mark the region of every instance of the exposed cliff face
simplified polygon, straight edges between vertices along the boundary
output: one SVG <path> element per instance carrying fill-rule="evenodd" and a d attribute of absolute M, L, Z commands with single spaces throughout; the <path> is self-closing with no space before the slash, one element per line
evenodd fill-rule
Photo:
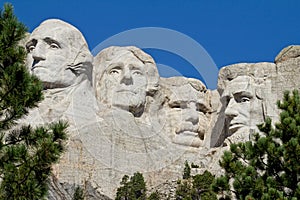
<path fill-rule="evenodd" d="M 69 139 L 67 150 L 57 165 L 53 166 L 53 175 L 50 186 L 49 199 L 71 199 L 75 186 L 83 186 L 91 199 L 104 199 L 113 198 L 120 181 L 124 174 L 132 175 L 136 170 L 144 174 L 148 187 L 163 191 L 168 190 L 168 185 L 181 177 L 185 161 L 200 166 L 199 172 L 208 170 L 216 174 L 222 173 L 218 164 L 219 158 L 230 143 L 249 140 L 254 132 L 258 131 L 255 125 L 263 122 L 266 117 L 277 119 L 276 101 L 281 98 L 284 90 L 299 89 L 300 61 L 300 46 L 288 47 L 281 51 L 273 63 L 241 63 L 223 67 L 219 73 L 217 90 L 210 92 L 200 80 L 182 77 L 160 78 L 155 63 L 151 56 L 136 47 L 112 47 L 105 49 L 96 56 L 93 62 L 85 40 L 80 32 L 74 27 L 59 20 L 51 20 L 40 25 L 29 38 L 26 46 L 34 45 L 28 59 L 28 69 L 41 78 L 45 85 L 45 100 L 23 120 L 32 124 L 42 124 L 61 119 L 69 120 Z M 44 35 L 53 36 L 58 49 L 43 48 Z M 43 70 L 50 63 L 59 68 L 52 71 Z M 53 32 L 53 27 L 58 27 L 64 24 L 64 32 Z"/>

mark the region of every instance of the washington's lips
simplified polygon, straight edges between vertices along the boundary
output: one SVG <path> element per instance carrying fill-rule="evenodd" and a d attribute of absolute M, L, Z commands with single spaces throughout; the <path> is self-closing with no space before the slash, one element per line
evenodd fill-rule
<path fill-rule="evenodd" d="M 44 66 L 39 65 L 35 65 L 31 67 L 31 69 L 32 71 L 37 68 L 44 68 Z"/>

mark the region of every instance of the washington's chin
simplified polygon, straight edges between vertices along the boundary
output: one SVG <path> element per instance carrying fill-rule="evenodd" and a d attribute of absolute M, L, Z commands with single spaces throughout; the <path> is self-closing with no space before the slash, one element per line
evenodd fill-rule
<path fill-rule="evenodd" d="M 58 81 L 56 80 L 58 77 L 54 77 L 50 74 L 52 73 L 47 69 L 43 68 L 34 68 L 36 69 L 32 70 L 32 74 L 39 78 L 42 82 L 46 82 L 50 83 L 50 82 L 54 83 Z M 56 78 L 54 79 L 52 78 Z"/>
<path fill-rule="evenodd" d="M 71 85 L 62 84 L 64 83 L 54 82 L 43 82 L 43 88 L 46 89 L 51 89 L 60 88 L 64 88 L 69 86 Z"/>
<path fill-rule="evenodd" d="M 39 77 L 40 76 L 46 76 L 48 73 L 48 77 L 50 72 L 49 71 L 49 70 L 43 67 L 34 67 L 32 68 L 31 69 L 32 74 L 33 74 Z"/>

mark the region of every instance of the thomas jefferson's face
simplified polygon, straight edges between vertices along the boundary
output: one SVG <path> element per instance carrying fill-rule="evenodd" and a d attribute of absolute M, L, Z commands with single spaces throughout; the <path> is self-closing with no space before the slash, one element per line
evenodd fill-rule
<path fill-rule="evenodd" d="M 202 140 L 203 142 L 205 132 L 207 127 L 208 121 L 206 114 L 208 110 L 208 104 L 202 93 L 202 96 L 198 90 L 197 92 L 189 83 L 184 85 L 171 88 L 173 94 L 170 96 L 170 100 L 166 109 L 167 115 L 166 125 L 171 133 L 172 141 L 177 144 L 188 146 L 198 147 L 202 145 Z"/>
<path fill-rule="evenodd" d="M 50 23 L 46 24 L 43 24 L 34 30 L 30 37 L 29 43 L 27 42 L 26 46 L 28 53 L 27 60 L 27 64 L 30 71 L 34 74 L 43 82 L 45 87 L 48 88 L 66 87 L 73 84 L 77 76 L 68 68 L 72 61 L 76 56 L 71 54 L 71 45 L 68 39 L 68 34 L 64 33 L 63 28 L 61 30 L 56 27 L 52 28 Z"/>
<path fill-rule="evenodd" d="M 242 133 L 245 132 L 249 132 L 250 127 L 255 127 L 259 122 L 255 119 L 253 117 L 251 113 L 261 113 L 262 108 L 261 107 L 261 102 L 257 98 L 255 94 L 255 87 L 249 76 L 240 76 L 230 81 L 226 87 L 222 96 L 223 100 L 226 101 L 227 105 L 225 112 L 226 119 L 228 127 L 228 132 L 230 135 L 234 134 L 238 132 Z"/>
<path fill-rule="evenodd" d="M 129 51 L 125 50 L 122 51 L 109 62 L 103 75 L 103 76 L 100 80 L 102 84 L 105 84 L 105 92 L 103 97 L 108 104 L 125 110 L 130 110 L 145 105 L 146 96 L 147 78 L 144 63 L 142 62 Z M 100 93 L 103 91 L 99 91 Z"/>

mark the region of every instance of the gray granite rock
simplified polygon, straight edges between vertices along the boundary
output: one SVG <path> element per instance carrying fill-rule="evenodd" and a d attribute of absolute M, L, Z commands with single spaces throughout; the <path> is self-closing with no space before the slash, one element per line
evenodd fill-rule
<path fill-rule="evenodd" d="M 29 71 L 39 77 L 44 85 L 44 99 L 36 109 L 31 110 L 28 116 L 19 122 L 37 125 L 48 123 L 61 119 L 69 121 L 67 149 L 59 163 L 53 166 L 53 175 L 50 186 L 49 199 L 71 199 L 76 186 L 84 186 L 87 199 L 104 199 L 113 198 L 124 174 L 131 175 L 138 171 L 144 174 L 148 187 L 167 195 L 174 196 L 174 180 L 181 178 L 185 160 L 199 166 L 195 173 L 200 173 L 207 169 L 217 175 L 223 174 L 218 164 L 224 150 L 228 150 L 230 143 L 250 140 L 253 133 L 258 131 L 256 125 L 263 122 L 268 116 L 276 122 L 279 113 L 275 104 L 282 96 L 284 90 L 300 89 L 300 59 L 300 46 L 290 46 L 281 51 L 273 63 L 240 63 L 223 67 L 219 73 L 217 90 L 211 91 L 199 80 L 182 77 L 160 78 L 154 59 L 137 47 L 110 47 L 101 51 L 93 60 L 83 35 L 73 26 L 60 20 L 46 20 L 32 32 L 25 44 L 28 52 L 27 65 Z"/>

